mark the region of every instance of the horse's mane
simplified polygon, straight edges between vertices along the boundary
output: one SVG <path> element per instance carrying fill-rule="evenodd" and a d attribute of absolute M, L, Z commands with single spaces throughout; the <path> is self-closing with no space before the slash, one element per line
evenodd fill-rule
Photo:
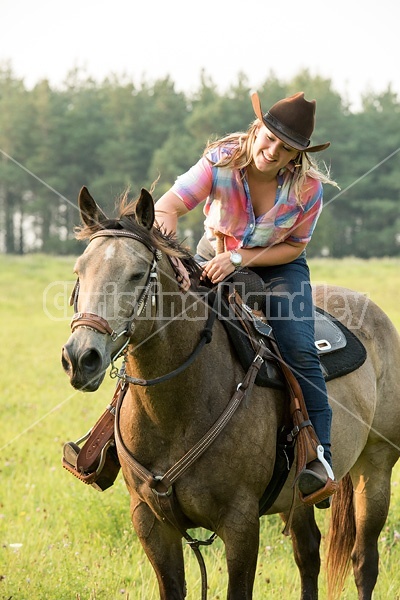
<path fill-rule="evenodd" d="M 117 201 L 116 206 L 117 216 L 113 218 L 104 217 L 89 225 L 85 224 L 75 228 L 75 238 L 78 240 L 87 240 L 96 232 L 104 230 L 122 230 L 134 233 L 142 240 L 144 244 L 160 251 L 170 257 L 176 257 L 181 260 L 189 274 L 193 285 L 197 286 L 200 276 L 202 270 L 194 258 L 190 249 L 182 244 L 176 237 L 175 233 L 162 231 L 156 224 L 150 229 L 148 229 L 137 222 L 136 215 L 136 210 L 137 200 L 129 200 L 127 191 Z M 178 275 L 175 265 L 171 262 L 173 268 L 176 275 Z"/>

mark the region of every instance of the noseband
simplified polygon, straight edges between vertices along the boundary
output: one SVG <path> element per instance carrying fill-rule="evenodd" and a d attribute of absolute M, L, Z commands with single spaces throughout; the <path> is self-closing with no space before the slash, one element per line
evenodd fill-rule
<path fill-rule="evenodd" d="M 113 359 L 114 360 L 122 353 L 129 341 L 131 330 L 131 326 L 134 318 L 142 313 L 151 295 L 152 303 L 155 303 L 155 296 L 153 289 L 158 280 L 157 267 L 157 263 L 162 257 L 160 250 L 153 248 L 138 234 L 125 230 L 108 229 L 110 230 L 101 230 L 93 234 L 89 239 L 89 243 L 94 239 L 100 237 L 121 237 L 134 239 L 145 245 L 149 249 L 153 256 L 153 260 L 149 272 L 146 284 L 139 298 L 134 311 L 131 317 L 122 331 L 118 332 L 112 329 L 107 320 L 97 314 L 88 312 L 78 312 L 77 308 L 79 293 L 79 279 L 77 280 L 71 295 L 70 304 L 74 306 L 75 313 L 72 318 L 71 323 L 71 328 L 72 332 L 81 327 L 90 329 L 102 334 L 109 335 L 114 342 L 121 336 L 126 336 L 127 340 L 123 347 Z"/>

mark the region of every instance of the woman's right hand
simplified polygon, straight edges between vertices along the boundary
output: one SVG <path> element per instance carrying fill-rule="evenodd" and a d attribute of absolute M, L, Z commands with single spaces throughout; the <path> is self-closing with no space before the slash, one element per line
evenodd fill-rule
<path fill-rule="evenodd" d="M 203 278 L 208 277 L 212 283 L 216 284 L 223 280 L 235 271 L 235 268 L 230 259 L 231 255 L 229 251 L 227 252 L 223 252 L 218 254 L 209 261 L 208 261 L 204 267 L 202 275 Z"/>

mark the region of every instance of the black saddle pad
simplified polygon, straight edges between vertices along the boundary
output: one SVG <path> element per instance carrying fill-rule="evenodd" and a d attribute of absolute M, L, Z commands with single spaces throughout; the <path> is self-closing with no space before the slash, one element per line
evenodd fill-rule
<path fill-rule="evenodd" d="M 365 362 L 367 355 L 366 350 L 364 346 L 357 336 L 332 315 L 317 307 L 317 312 L 325 315 L 341 330 L 346 339 L 347 343 L 344 347 L 329 353 L 321 355 L 320 358 L 325 380 L 328 381 L 345 375 L 359 368 Z"/>

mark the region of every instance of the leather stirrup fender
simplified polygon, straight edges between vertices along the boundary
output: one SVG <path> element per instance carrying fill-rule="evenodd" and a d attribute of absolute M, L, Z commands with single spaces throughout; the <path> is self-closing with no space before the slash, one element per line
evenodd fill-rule
<path fill-rule="evenodd" d="M 117 385 L 111 402 L 85 439 L 85 443 L 80 449 L 76 444 L 68 442 L 64 445 L 62 465 L 65 469 L 86 484 L 90 485 L 102 492 L 113 484 L 120 469 L 120 464 L 115 446 L 114 437 L 115 407 L 119 397 L 124 395 L 129 387 L 120 380 Z"/>

